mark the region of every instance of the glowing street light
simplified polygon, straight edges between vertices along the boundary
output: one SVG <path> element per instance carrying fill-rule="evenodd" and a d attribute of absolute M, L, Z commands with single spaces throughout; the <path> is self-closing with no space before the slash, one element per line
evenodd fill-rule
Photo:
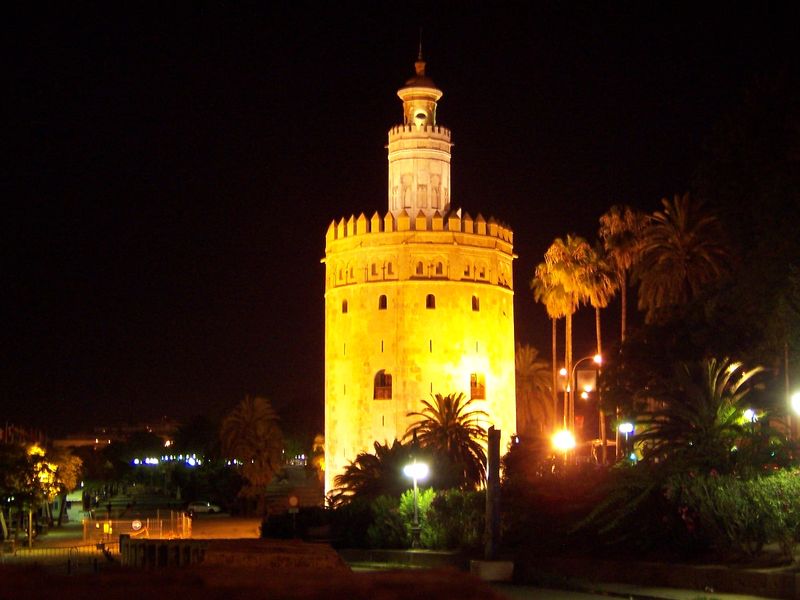
<path fill-rule="evenodd" d="M 800 391 L 796 391 L 791 395 L 790 400 L 790 404 L 792 409 L 795 414 L 800 415 Z"/>
<path fill-rule="evenodd" d="M 426 478 L 429 473 L 429 469 L 427 464 L 415 461 L 405 466 L 403 470 L 404 474 L 413 479 L 413 494 L 414 516 L 412 526 L 412 548 L 419 548 L 420 542 L 419 538 L 420 534 L 420 530 L 418 508 L 418 480 Z"/>
<path fill-rule="evenodd" d="M 552 436 L 552 441 L 554 448 L 566 454 L 569 451 L 575 448 L 576 444 L 574 435 L 569 430 L 565 429 L 557 432 Z"/>

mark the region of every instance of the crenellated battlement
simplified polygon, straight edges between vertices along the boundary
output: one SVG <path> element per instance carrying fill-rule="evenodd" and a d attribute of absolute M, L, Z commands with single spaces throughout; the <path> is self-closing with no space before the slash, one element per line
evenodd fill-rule
<path fill-rule="evenodd" d="M 492 237 L 513 245 L 513 231 L 497 222 L 492 216 L 487 222 L 480 213 L 474 220 L 467 212 L 460 216 L 457 211 L 452 211 L 445 216 L 437 211 L 431 216 L 426 216 L 422 210 L 413 218 L 404 210 L 396 215 L 390 211 L 383 216 L 376 211 L 369 220 L 363 213 L 331 222 L 326 233 L 326 243 L 347 238 L 365 235 L 412 231 L 421 232 L 438 232 L 447 231 L 455 233 Z"/>
<path fill-rule="evenodd" d="M 410 134 L 427 133 L 436 134 L 445 138 L 449 141 L 451 138 L 451 130 L 446 127 L 439 125 L 428 125 L 400 124 L 392 127 L 389 131 L 389 136 L 401 136 L 405 134 Z"/>

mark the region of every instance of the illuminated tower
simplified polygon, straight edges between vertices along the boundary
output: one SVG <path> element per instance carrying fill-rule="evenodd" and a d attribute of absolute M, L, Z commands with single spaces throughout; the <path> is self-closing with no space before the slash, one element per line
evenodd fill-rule
<path fill-rule="evenodd" d="M 397 93 L 403 103 L 404 122 L 389 129 L 388 213 L 352 216 L 331 223 L 326 234 L 325 339 L 325 404 L 326 492 L 331 490 L 334 477 L 361 451 L 373 451 L 373 441 L 388 442 L 403 438 L 410 422 L 407 413 L 422 410 L 421 400 L 436 394 L 462 393 L 477 400 L 471 405 L 490 414 L 485 424 L 503 429 L 502 449 L 516 429 L 512 267 L 513 251 L 511 230 L 479 215 L 475 219 L 451 208 L 452 191 L 450 174 L 451 130 L 437 124 L 437 103 L 443 95 L 426 73 L 421 55 L 415 65 L 416 73 Z"/>

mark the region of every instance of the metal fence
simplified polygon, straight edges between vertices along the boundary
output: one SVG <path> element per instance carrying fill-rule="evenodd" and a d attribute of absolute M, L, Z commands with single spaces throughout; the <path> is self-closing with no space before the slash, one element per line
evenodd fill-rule
<path fill-rule="evenodd" d="M 118 539 L 121 534 L 128 534 L 131 538 L 160 539 L 190 538 L 192 534 L 192 519 L 184 513 L 179 511 L 157 511 L 155 517 L 124 519 L 83 519 L 83 536 L 84 542 L 104 542 Z"/>
<path fill-rule="evenodd" d="M 119 541 L 111 541 L 94 544 L 87 544 L 65 547 L 38 547 L 30 548 L 24 547 L 14 548 L 13 552 L 0 555 L 0 564 L 13 565 L 38 565 L 64 572 L 71 573 L 92 571 L 96 572 L 119 559 Z"/>

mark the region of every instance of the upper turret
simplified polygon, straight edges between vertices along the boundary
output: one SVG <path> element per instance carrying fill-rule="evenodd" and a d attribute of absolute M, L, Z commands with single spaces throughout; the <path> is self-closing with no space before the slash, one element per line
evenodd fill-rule
<path fill-rule="evenodd" d="M 420 52 L 415 65 L 415 73 L 397 93 L 403 103 L 404 123 L 393 127 L 389 132 L 388 158 L 389 164 L 389 183 L 388 188 L 389 210 L 396 214 L 404 210 L 416 215 L 421 211 L 429 218 L 437 211 L 444 214 L 449 210 L 451 195 L 450 168 L 451 134 L 448 129 L 437 125 L 437 103 L 443 94 L 426 74 L 426 64 Z"/>
<path fill-rule="evenodd" d="M 436 114 L 437 102 L 444 93 L 436 87 L 432 79 L 425 75 L 426 64 L 422 56 L 421 47 L 418 59 L 415 63 L 415 75 L 406 81 L 406 85 L 396 92 L 403 102 L 404 114 L 404 124 L 409 125 L 436 125 Z"/>

